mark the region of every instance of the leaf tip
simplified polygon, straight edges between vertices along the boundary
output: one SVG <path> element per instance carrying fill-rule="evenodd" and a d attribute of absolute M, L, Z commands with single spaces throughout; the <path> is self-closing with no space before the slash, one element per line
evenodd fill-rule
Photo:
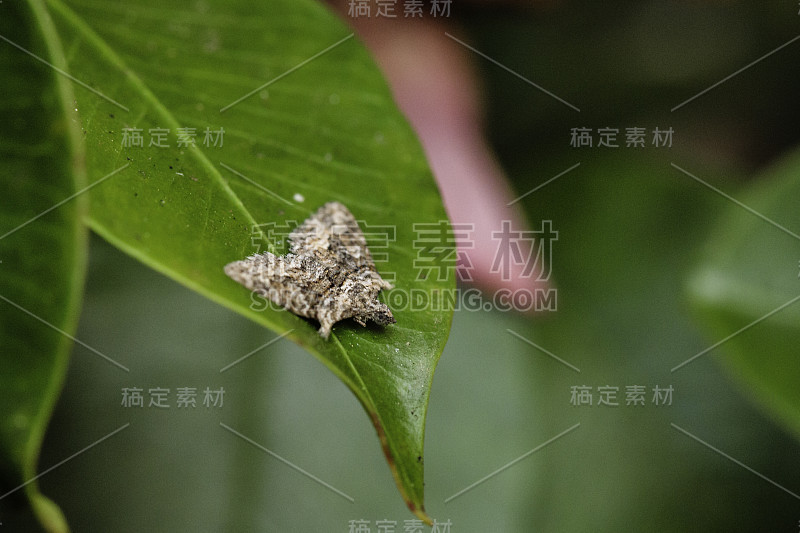
<path fill-rule="evenodd" d="M 60 508 L 54 502 L 37 491 L 29 491 L 28 494 L 32 508 L 36 517 L 44 529 L 49 533 L 69 533 L 70 530 L 65 517 Z"/>

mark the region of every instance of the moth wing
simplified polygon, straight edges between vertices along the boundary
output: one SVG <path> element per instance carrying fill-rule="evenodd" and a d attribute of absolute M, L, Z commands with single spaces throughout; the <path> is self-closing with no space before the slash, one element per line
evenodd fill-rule
<path fill-rule="evenodd" d="M 367 247 L 367 243 L 363 233 L 352 213 L 342 204 L 338 202 L 328 202 L 321 207 L 292 232 L 289 236 L 291 252 L 298 254 L 313 254 L 317 260 L 328 262 L 332 260 L 342 263 L 354 263 L 358 266 L 367 266 L 374 270 L 374 263 Z"/>
<path fill-rule="evenodd" d="M 251 291 L 263 291 L 269 288 L 276 273 L 282 270 L 284 261 L 282 257 L 278 257 L 271 253 L 266 252 L 264 253 L 251 256 L 244 259 L 227 264 L 224 268 L 225 273 L 231 278 L 244 286 Z"/>
<path fill-rule="evenodd" d="M 227 275 L 251 291 L 268 298 L 273 302 L 301 316 L 316 318 L 316 311 L 314 307 L 315 291 L 326 290 L 330 287 L 323 282 L 314 283 L 307 276 L 307 268 L 302 259 L 292 254 L 279 256 L 266 252 L 227 264 L 224 269 Z"/>

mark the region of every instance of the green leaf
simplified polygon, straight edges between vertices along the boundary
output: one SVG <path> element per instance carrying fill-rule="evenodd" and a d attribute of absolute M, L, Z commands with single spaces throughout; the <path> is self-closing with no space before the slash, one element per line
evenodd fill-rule
<path fill-rule="evenodd" d="M 800 366 L 798 360 L 800 341 L 800 207 L 800 152 L 796 152 L 762 176 L 744 193 L 730 193 L 750 210 L 731 202 L 714 233 L 709 238 L 703 260 L 691 277 L 689 291 L 697 315 L 721 344 L 711 351 L 733 374 L 757 402 L 800 437 Z"/>
<path fill-rule="evenodd" d="M 278 332 L 284 332 L 323 362 L 356 394 L 372 420 L 401 493 L 411 510 L 427 520 L 423 505 L 423 444 L 425 415 L 433 372 L 448 334 L 452 310 L 428 306 L 414 311 L 407 305 L 394 308 L 397 324 L 386 328 L 362 328 L 347 321 L 336 326 L 329 342 L 318 337 L 314 324 L 283 310 L 255 308 L 247 291 L 224 275 L 223 265 L 258 251 L 253 242 L 282 251 L 282 238 L 270 242 L 266 224 L 285 229 L 288 222 L 300 222 L 324 202 L 337 199 L 349 207 L 365 229 L 391 227 L 397 232 L 385 251 L 389 260 L 377 264 L 381 274 L 395 273 L 396 303 L 413 289 L 423 301 L 453 293 L 454 273 L 437 259 L 442 274 L 417 280 L 414 224 L 447 221 L 439 195 L 417 140 L 394 104 L 377 68 L 347 27 L 321 5 L 308 0 L 273 0 L 254 5 L 245 1 L 175 7 L 154 1 L 131 3 L 48 2 L 69 56 L 69 72 L 93 89 L 79 91 L 77 98 L 87 146 L 87 166 L 92 182 L 122 169 L 91 191 L 91 227 L 111 243 L 154 268 L 214 300 Z M 145 146 L 123 146 L 127 127 L 141 130 Z M 196 128 L 195 146 L 178 146 L 179 128 Z M 151 145 L 155 127 L 167 129 L 166 148 Z M 224 131 L 221 146 L 205 142 L 204 129 Z M 370 248 L 381 243 L 367 235 Z"/>
<path fill-rule="evenodd" d="M 74 97 L 70 81 L 30 55 L 45 56 L 55 67 L 65 67 L 64 53 L 47 13 L 39 2 L 31 2 L 29 8 L 13 3 L 2 4 L 0 18 L 0 69 L 3 73 L 0 96 L 0 158 L 2 162 L 0 206 L 0 335 L 3 353 L 0 357 L 0 467 L 1 478 L 0 497 L 4 506 L 26 495 L 39 522 L 49 531 L 66 531 L 68 527 L 59 508 L 39 492 L 35 468 L 45 431 L 63 382 L 72 342 L 68 335 L 76 329 L 86 258 L 86 231 L 80 219 L 86 210 L 88 198 L 80 195 L 50 210 L 80 190 L 85 183 L 80 133 L 73 108 Z"/>
<path fill-rule="evenodd" d="M 523 375 L 534 395 L 529 404 L 539 431 L 544 426 L 546 436 L 518 445 L 520 453 L 580 422 L 580 428 L 551 444 L 514 469 L 530 469 L 510 490 L 508 499 L 520 506 L 502 515 L 517 521 L 508 531 L 612 531 L 654 529 L 661 531 L 709 530 L 774 530 L 791 517 L 793 498 L 677 431 L 671 422 L 688 429 L 748 466 L 793 490 L 796 445 L 751 409 L 709 355 L 672 374 L 669 370 L 724 336 L 702 337 L 688 312 L 680 288 L 695 265 L 710 224 L 729 202 L 671 167 L 668 153 L 657 155 L 627 150 L 596 151 L 582 154 L 580 168 L 524 199 L 529 218 L 551 220 L 559 235 L 552 254 L 559 310 L 542 320 L 508 326 L 521 335 L 580 369 L 580 375 L 527 344 L 531 368 Z M 588 385 L 594 393 L 594 405 L 582 407 L 570 404 L 572 386 Z M 598 386 L 619 386 L 619 407 L 598 406 Z M 644 406 L 626 405 L 626 387 L 638 383 L 648 388 Z M 674 387 L 674 402 L 668 406 L 653 404 L 653 386 Z M 537 159 L 535 164 L 564 169 L 574 162 L 574 151 L 561 159 Z M 537 181 L 517 190 L 522 194 L 558 171 L 536 172 Z M 444 358 L 436 386 L 447 384 L 449 358 Z M 642 472 L 659 481 L 642 491 Z M 432 424 L 443 403 L 437 391 Z M 459 342 L 458 316 L 450 346 Z M 683 167 L 706 179 L 706 173 L 688 164 Z M 436 458 L 435 438 L 428 456 Z M 760 502 L 742 509 L 741 501 Z M 687 485 L 700 489 L 686 492 Z"/>

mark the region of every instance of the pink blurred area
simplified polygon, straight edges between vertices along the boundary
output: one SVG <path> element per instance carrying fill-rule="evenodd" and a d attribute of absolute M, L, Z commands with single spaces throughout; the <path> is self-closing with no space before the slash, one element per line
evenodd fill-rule
<path fill-rule="evenodd" d="M 516 231 L 530 231 L 527 222 L 516 205 L 508 206 L 515 198 L 502 169 L 487 143 L 483 130 L 483 113 L 480 87 L 473 65 L 475 54 L 447 36 L 461 33 L 444 18 L 404 18 L 401 11 L 396 18 L 352 16 L 348 14 L 348 0 L 336 0 L 334 7 L 367 46 L 388 80 L 397 103 L 419 136 L 443 197 L 444 204 L 454 228 L 471 228 L 469 232 L 455 231 L 459 245 L 459 276 L 485 292 L 545 289 L 548 281 L 539 281 L 540 265 L 532 265 L 531 245 L 523 240 L 514 243 L 499 237 L 504 221 Z M 498 261 L 521 256 L 523 261 L 512 261 L 500 269 Z"/>

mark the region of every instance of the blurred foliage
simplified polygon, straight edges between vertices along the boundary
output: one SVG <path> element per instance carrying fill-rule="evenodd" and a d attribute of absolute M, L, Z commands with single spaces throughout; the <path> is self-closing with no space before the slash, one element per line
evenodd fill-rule
<path fill-rule="evenodd" d="M 559 311 L 551 317 L 531 324 L 524 335 L 581 369 L 580 376 L 561 369 L 559 378 L 547 379 L 541 394 L 559 398 L 562 409 L 539 412 L 553 435 L 576 419 L 583 425 L 551 448 L 555 457 L 548 461 L 535 507 L 520 515 L 519 530 L 527 523 L 547 531 L 617 530 L 700 531 L 732 529 L 742 531 L 785 529 L 793 524 L 798 503 L 790 496 L 672 428 L 673 423 L 790 489 L 800 485 L 800 469 L 794 460 L 797 444 L 767 419 L 757 415 L 720 375 L 709 354 L 674 373 L 670 370 L 724 336 L 703 335 L 692 325 L 684 296 L 684 283 L 706 241 L 707 228 L 726 208 L 726 201 L 714 194 L 698 194 L 698 186 L 657 157 L 619 153 L 584 156 L 581 167 L 533 195 L 526 205 L 531 216 L 552 221 L 560 236 L 553 260 L 559 291 Z M 595 387 L 610 385 L 619 387 L 620 407 L 572 407 L 568 417 L 565 408 L 573 385 L 587 385 Z M 625 386 L 646 385 L 646 406 L 625 406 Z M 652 406 L 654 386 L 674 388 L 672 406 Z"/>
<path fill-rule="evenodd" d="M 45 431 L 64 379 L 72 343 L 61 331 L 73 332 L 77 325 L 87 250 L 87 232 L 81 221 L 87 206 L 86 198 L 78 198 L 52 213 L 50 208 L 84 187 L 86 178 L 81 166 L 83 152 L 72 109 L 73 95 L 70 83 L 3 42 L 0 46 L 0 70 L 4 75 L 0 88 L 0 229 L 0 337 L 2 344 L 0 359 L 0 494 L 4 510 L 32 507 L 38 519 L 53 531 L 65 531 L 64 518 L 56 505 L 40 493 L 36 482 L 37 462 Z M 56 65 L 64 66 L 63 52 L 57 39 L 52 39 L 47 18 L 37 3 L 31 8 L 9 4 L 0 17 L 0 36 L 14 42 L 23 42 L 38 54 L 49 55 Z"/>
<path fill-rule="evenodd" d="M 800 238 L 797 230 L 800 226 L 800 153 L 796 152 L 760 177 L 742 198 L 744 205 L 755 211 L 748 213 L 739 205 L 732 205 L 718 223 L 703 254 L 703 259 L 690 281 L 689 290 L 699 317 L 726 342 L 718 349 L 724 353 L 723 361 L 743 383 L 749 394 L 800 437 L 800 324 Z"/>
<path fill-rule="evenodd" d="M 520 195 L 578 162 L 582 166 L 523 200 L 531 222 L 550 219 L 561 234 L 554 253 L 554 273 L 559 289 L 559 312 L 530 326 L 530 338 L 584 370 L 571 384 L 616 385 L 671 382 L 677 394 L 672 411 L 639 415 L 624 409 L 586 413 L 595 430 L 584 447 L 555 461 L 539 487 L 537 504 L 517 523 L 554 531 L 673 530 L 787 530 L 796 526 L 798 500 L 670 427 L 674 423 L 797 494 L 800 487 L 796 440 L 741 403 L 754 398 L 767 415 L 796 430 L 799 415 L 796 398 L 797 308 L 789 309 L 672 374 L 669 370 L 797 295 L 796 263 L 800 256 L 795 240 L 677 170 L 671 162 L 798 232 L 797 191 L 800 167 L 793 158 L 774 171 L 759 171 L 797 145 L 800 108 L 795 101 L 800 82 L 790 69 L 800 58 L 800 44 L 796 41 L 672 112 L 696 94 L 797 37 L 797 9 L 789 4 L 621 2 L 602 4 L 562 2 L 520 18 L 518 10 L 476 11 L 464 19 L 464 37 L 473 46 L 580 108 L 580 114 L 476 57 L 484 82 L 491 138 Z M 627 127 L 674 128 L 673 146 L 638 149 L 625 148 L 624 132 Z M 569 142 L 572 128 L 619 128 L 620 148 L 571 148 Z M 698 294 L 698 277 L 710 270 L 730 281 L 720 294 Z M 692 322 L 685 290 L 692 279 L 692 302 L 710 328 L 699 332 Z M 719 378 L 712 357 L 734 371 L 745 388 L 735 388 Z M 552 428 L 552 435 L 572 421 L 566 420 Z"/>

